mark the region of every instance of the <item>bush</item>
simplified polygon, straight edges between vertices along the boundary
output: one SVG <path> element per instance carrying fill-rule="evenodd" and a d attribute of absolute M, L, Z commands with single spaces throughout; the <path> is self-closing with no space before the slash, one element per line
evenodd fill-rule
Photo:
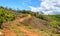
<path fill-rule="evenodd" d="M 15 14 L 11 11 L 7 9 L 5 9 L 1 7 L 0 10 L 0 29 L 1 27 L 3 22 L 10 21 L 14 20 L 15 18 Z"/>
<path fill-rule="evenodd" d="M 55 28 L 58 28 L 58 24 L 57 26 L 58 22 L 57 21 L 53 21 L 49 23 L 51 24 L 51 26 Z"/>

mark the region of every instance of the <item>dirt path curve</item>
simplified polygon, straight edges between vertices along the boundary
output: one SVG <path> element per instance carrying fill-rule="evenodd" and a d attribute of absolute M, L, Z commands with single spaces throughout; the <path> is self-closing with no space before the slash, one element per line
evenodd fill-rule
<path fill-rule="evenodd" d="M 23 27 L 19 27 L 21 26 L 17 27 L 22 31 L 26 33 L 27 36 L 44 36 L 40 33 L 41 34 L 28 30 Z"/>
<path fill-rule="evenodd" d="M 18 24 L 24 20 L 24 19 L 28 19 L 32 16 L 28 15 L 27 17 L 20 18 L 13 20 L 15 21 L 11 21 L 4 23 L 2 24 L 4 24 L 3 27 L 3 33 L 4 35 L 2 36 L 16 36 L 16 34 L 13 30 L 11 26 L 13 24 Z"/>
<path fill-rule="evenodd" d="M 16 36 L 16 33 L 11 29 L 9 30 L 4 30 L 4 35 L 2 36 Z"/>
<path fill-rule="evenodd" d="M 23 26 L 17 26 L 21 31 L 25 32 L 27 34 L 27 36 L 42 36 L 43 35 L 35 32 L 25 29 Z M 24 21 L 24 19 L 28 19 L 31 18 L 31 15 L 28 15 L 27 17 L 23 18 L 22 19 L 19 19 L 19 22 L 23 22 Z M 17 22 L 17 21 L 16 21 Z M 17 24 L 17 23 L 16 23 Z"/>
<path fill-rule="evenodd" d="M 37 33 L 26 29 L 22 26 L 17 26 L 19 29 L 27 34 L 27 36 L 42 36 L 44 35 L 40 34 Z M 27 15 L 29 16 L 19 19 L 21 18 L 16 19 L 16 20 L 9 23 L 7 23 L 7 25 L 12 24 L 19 24 L 19 23 L 24 21 L 24 19 L 28 19 L 31 18 L 31 15 Z M 11 28 L 7 30 L 5 28 L 4 32 L 5 30 L 4 35 L 5 36 L 16 36 L 16 34 Z M 5 22 L 5 24 L 6 24 L 6 23 Z M 9 27 L 9 26 L 8 25 L 8 27 Z"/>

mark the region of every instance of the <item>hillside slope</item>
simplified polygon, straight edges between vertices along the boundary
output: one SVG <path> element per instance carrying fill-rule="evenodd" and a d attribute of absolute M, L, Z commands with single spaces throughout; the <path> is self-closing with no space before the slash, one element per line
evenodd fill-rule
<path fill-rule="evenodd" d="M 59 15 L 53 15 L 55 16 L 51 15 L 46 15 L 40 14 L 37 12 L 35 12 L 23 10 L 22 11 L 14 10 L 8 8 L 0 7 L 0 27 L 1 31 L 0 29 L 0 35 L 3 36 L 34 36 L 32 35 L 37 36 L 60 36 L 60 25 L 59 21 L 60 23 L 59 19 L 60 19 Z M 1 35 L 1 33 L 2 33 L 2 34 Z M 3 34 L 5 35 L 2 35 Z"/>
<path fill-rule="evenodd" d="M 10 27 L 12 26 L 7 26 L 8 24 L 13 25 L 19 25 L 19 22 L 22 22 L 26 19 L 28 19 L 32 17 L 29 15 L 26 17 L 17 19 L 14 21 L 6 23 L 3 23 L 6 25 L 4 26 L 3 27 L 4 36 L 15 36 L 18 35 L 12 31 L 14 30 Z M 35 32 L 25 29 L 24 28 L 23 26 L 17 26 L 17 28 L 26 33 L 27 36 L 44 36 L 41 34 L 39 34 Z M 8 31 L 7 32 L 7 30 L 8 30 Z M 9 34 L 10 34 L 11 35 L 9 35 Z"/>

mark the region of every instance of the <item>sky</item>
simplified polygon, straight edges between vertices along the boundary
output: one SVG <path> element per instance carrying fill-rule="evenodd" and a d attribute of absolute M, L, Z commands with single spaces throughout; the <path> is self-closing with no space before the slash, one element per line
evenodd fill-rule
<path fill-rule="evenodd" d="M 8 7 L 9 8 L 16 9 L 25 10 L 23 9 L 27 10 L 30 10 L 36 12 L 43 12 L 45 14 L 60 14 L 60 0 L 0 0 L 0 6 Z"/>
<path fill-rule="evenodd" d="M 19 9 L 24 10 L 22 9 L 30 10 L 30 7 L 28 6 L 39 7 L 39 3 L 42 1 L 38 0 L 0 0 L 0 6 L 9 7 L 15 9 Z"/>

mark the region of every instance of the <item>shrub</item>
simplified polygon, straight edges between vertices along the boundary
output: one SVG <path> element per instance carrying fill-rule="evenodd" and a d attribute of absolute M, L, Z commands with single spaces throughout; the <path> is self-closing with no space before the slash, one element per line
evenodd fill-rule
<path fill-rule="evenodd" d="M 50 22 L 50 23 L 52 27 L 57 28 L 58 24 L 57 26 L 58 22 L 57 21 L 54 21 Z"/>
<path fill-rule="evenodd" d="M 1 7 L 0 8 L 0 29 L 1 27 L 3 22 L 7 21 L 11 21 L 15 19 L 15 14 L 11 11 L 7 9 L 5 9 Z"/>

